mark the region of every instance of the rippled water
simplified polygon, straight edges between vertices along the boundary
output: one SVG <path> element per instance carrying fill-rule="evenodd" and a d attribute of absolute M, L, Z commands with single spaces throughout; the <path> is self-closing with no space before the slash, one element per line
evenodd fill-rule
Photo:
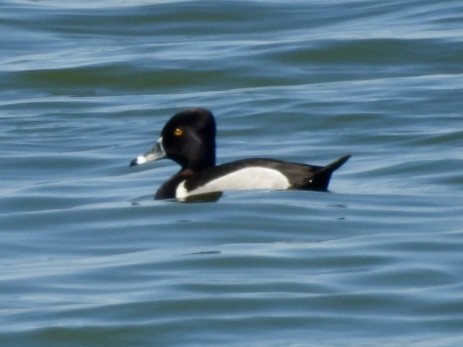
<path fill-rule="evenodd" d="M 463 92 L 463 4 L 459 1 L 130 1 L 9 1 L 0 3 L 0 127 L 2 135 L 0 177 L 0 346 L 149 346 L 186 345 L 277 346 L 460 346 L 463 342 L 463 222 L 463 130 L 462 126 Z M 181 203 L 152 200 L 156 188 L 178 169 L 168 160 L 138 169 L 128 168 L 129 161 L 152 144 L 165 121 L 174 113 L 188 106 L 210 107 L 217 116 L 219 163 L 255 155 L 323 165 L 348 152 L 354 156 L 332 177 L 331 192 L 228 192 L 216 203 Z"/>

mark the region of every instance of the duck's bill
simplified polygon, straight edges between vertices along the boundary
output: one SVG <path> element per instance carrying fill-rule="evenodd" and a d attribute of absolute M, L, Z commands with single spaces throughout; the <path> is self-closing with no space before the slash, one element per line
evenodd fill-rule
<path fill-rule="evenodd" d="M 162 138 L 160 138 L 157 142 L 153 148 L 144 154 L 139 156 L 135 159 L 130 162 L 130 166 L 142 165 L 143 164 L 153 161 L 161 159 L 166 156 L 162 143 Z"/>

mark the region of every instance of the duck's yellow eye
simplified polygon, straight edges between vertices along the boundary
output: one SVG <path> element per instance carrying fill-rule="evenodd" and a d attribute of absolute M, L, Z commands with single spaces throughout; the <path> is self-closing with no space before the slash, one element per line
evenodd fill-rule
<path fill-rule="evenodd" d="M 173 134 L 175 137 L 179 137 L 183 135 L 184 132 L 183 129 L 179 128 L 175 128 L 173 132 Z"/>

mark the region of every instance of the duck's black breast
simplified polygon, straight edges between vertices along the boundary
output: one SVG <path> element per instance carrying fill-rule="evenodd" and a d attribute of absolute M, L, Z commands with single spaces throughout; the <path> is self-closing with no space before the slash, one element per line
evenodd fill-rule
<path fill-rule="evenodd" d="M 176 198 L 176 190 L 179 184 L 184 181 L 189 179 L 189 177 L 182 175 L 180 173 L 170 178 L 169 180 L 162 184 L 162 185 L 157 191 L 155 195 L 155 199 L 157 200 L 168 199 L 172 199 Z"/>

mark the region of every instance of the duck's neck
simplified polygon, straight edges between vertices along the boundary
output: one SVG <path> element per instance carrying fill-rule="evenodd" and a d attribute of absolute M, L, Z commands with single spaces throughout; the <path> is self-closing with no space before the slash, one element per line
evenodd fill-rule
<path fill-rule="evenodd" d="M 213 153 L 206 155 L 202 155 L 199 160 L 190 162 L 181 169 L 183 170 L 181 171 L 186 170 L 193 172 L 199 172 L 205 169 L 212 167 L 214 167 L 216 163 L 215 153 Z"/>

